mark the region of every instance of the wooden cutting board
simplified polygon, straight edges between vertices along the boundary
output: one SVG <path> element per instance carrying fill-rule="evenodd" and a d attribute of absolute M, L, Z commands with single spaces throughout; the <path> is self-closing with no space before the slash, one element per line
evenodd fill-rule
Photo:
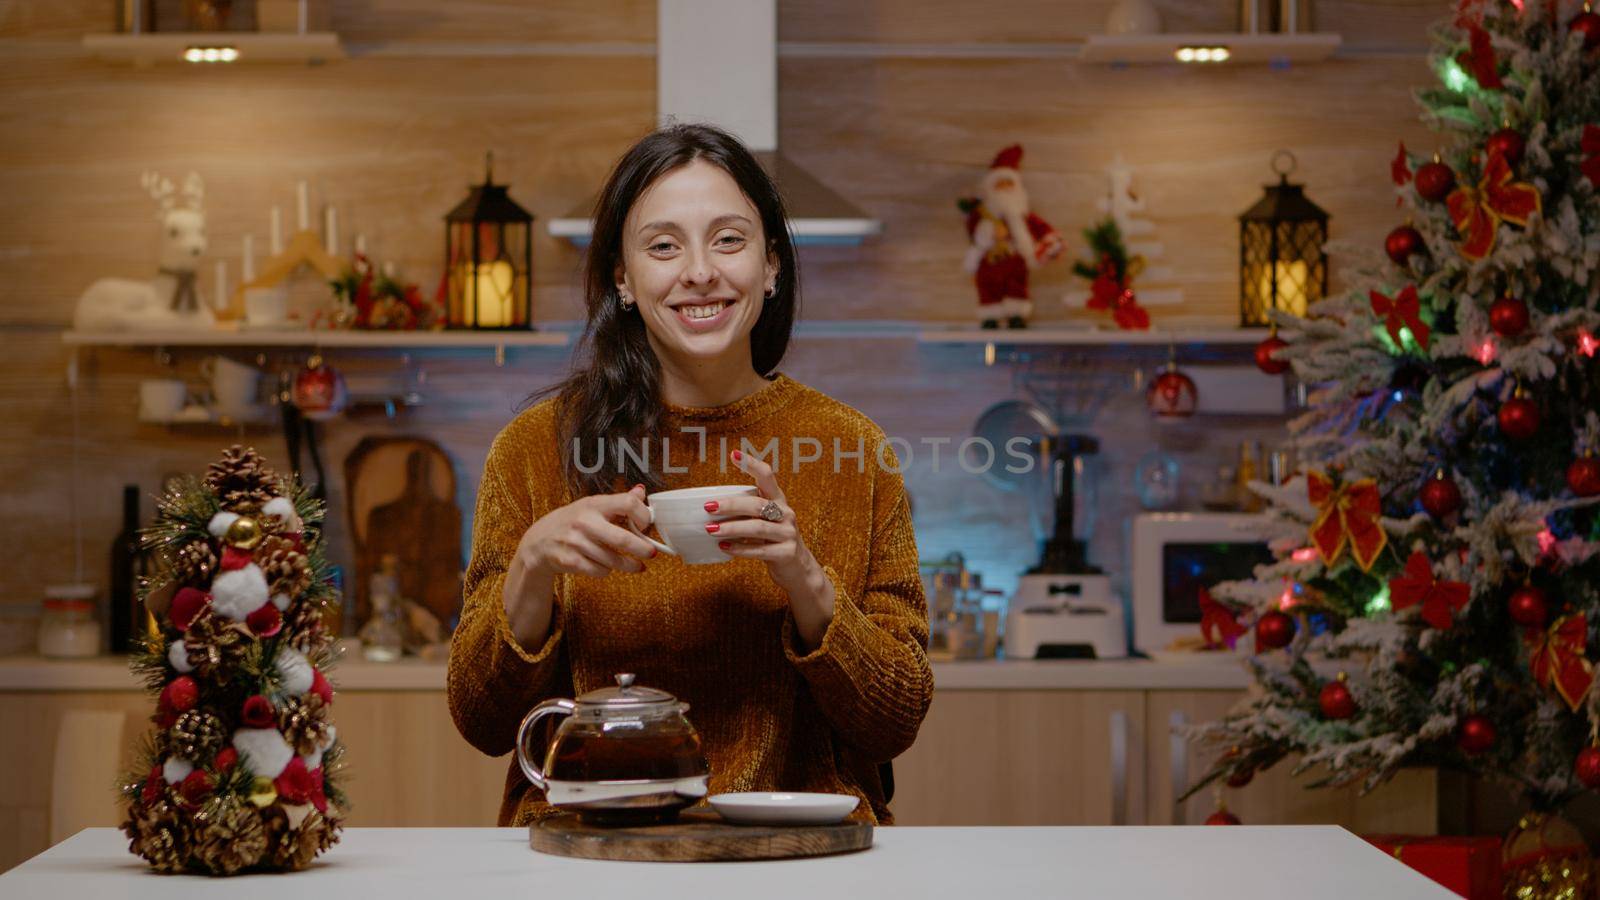
<path fill-rule="evenodd" d="M 455 499 L 456 481 L 451 459 L 437 443 L 421 437 L 367 436 L 345 459 L 349 524 L 354 545 L 355 569 L 353 584 L 347 584 L 346 591 L 358 626 L 370 617 L 369 580 L 386 554 L 395 554 L 399 563 L 401 596 L 426 606 L 442 623 L 448 623 L 461 603 L 462 549 L 462 515 Z"/>
<path fill-rule="evenodd" d="M 676 823 L 626 827 L 601 827 L 583 823 L 573 814 L 562 814 L 530 825 L 530 844 L 534 850 L 557 856 L 623 861 L 684 862 L 781 859 L 831 855 L 868 849 L 873 842 L 873 826 L 859 821 L 820 826 L 763 826 L 730 824 L 709 809 L 684 812 Z"/>

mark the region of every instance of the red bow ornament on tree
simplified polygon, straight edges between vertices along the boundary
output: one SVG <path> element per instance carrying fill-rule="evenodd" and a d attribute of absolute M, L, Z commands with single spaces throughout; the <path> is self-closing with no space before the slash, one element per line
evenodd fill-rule
<path fill-rule="evenodd" d="M 1463 24 L 1469 34 L 1469 49 L 1457 57 L 1458 65 L 1471 72 L 1480 87 L 1486 90 L 1496 90 L 1503 87 L 1503 83 L 1498 73 L 1498 62 L 1492 46 L 1490 35 L 1475 21 L 1464 21 L 1458 16 L 1458 24 Z M 1481 10 L 1476 10 L 1476 16 L 1481 19 Z"/>
<path fill-rule="evenodd" d="M 1429 347 L 1431 331 L 1428 325 L 1420 319 L 1420 301 L 1415 285 L 1409 285 L 1392 298 L 1374 290 L 1368 292 L 1374 314 L 1384 319 L 1387 330 L 1397 347 L 1403 348 L 1401 337 L 1401 327 L 1410 329 L 1417 343 L 1425 350 Z"/>
<path fill-rule="evenodd" d="M 1585 125 L 1581 140 L 1581 150 L 1584 157 L 1580 169 L 1595 188 L 1600 189 L 1600 126 L 1594 125 Z"/>
<path fill-rule="evenodd" d="M 1585 616 L 1580 613 L 1556 619 L 1546 631 L 1528 628 L 1526 636 L 1530 657 L 1530 666 L 1537 682 L 1542 686 L 1549 687 L 1553 684 L 1557 692 L 1572 710 L 1576 711 L 1588 690 L 1593 677 L 1592 665 L 1586 657 L 1587 625 Z"/>
<path fill-rule="evenodd" d="M 1459 246 L 1462 256 L 1474 261 L 1484 258 L 1493 250 L 1500 221 L 1505 221 L 1525 227 L 1532 215 L 1541 210 L 1541 198 L 1537 188 L 1527 182 L 1514 182 L 1511 168 L 1500 152 L 1491 152 L 1481 179 L 1475 187 L 1459 186 L 1447 197 L 1447 205 L 1452 221 L 1464 240 Z"/>
<path fill-rule="evenodd" d="M 1237 640 L 1248 630 L 1240 624 L 1232 611 L 1212 597 L 1207 588 L 1201 587 L 1198 593 L 1198 601 L 1201 614 L 1200 630 L 1207 647 L 1217 647 L 1225 645 L 1230 649 L 1234 648 Z"/>
<path fill-rule="evenodd" d="M 1389 581 L 1392 609 L 1399 611 L 1421 603 L 1423 619 L 1434 628 L 1442 630 L 1450 628 L 1453 620 L 1453 613 L 1466 605 L 1470 598 L 1470 587 L 1464 583 L 1436 580 L 1428 557 L 1420 552 L 1413 552 L 1406 564 L 1403 575 Z"/>
<path fill-rule="evenodd" d="M 1308 471 L 1307 479 L 1309 500 L 1319 511 L 1310 531 L 1310 538 L 1328 566 L 1333 566 L 1348 543 L 1352 556 L 1364 571 L 1369 570 L 1388 541 L 1380 522 L 1381 510 L 1380 496 L 1375 480 L 1370 478 L 1336 486 L 1326 474 Z"/>
<path fill-rule="evenodd" d="M 1397 187 L 1403 186 L 1412 180 L 1414 174 L 1410 171 L 1406 149 L 1402 140 L 1399 144 L 1397 154 L 1391 163 L 1391 176 L 1394 183 Z"/>
<path fill-rule="evenodd" d="M 1098 310 L 1112 309 L 1114 320 L 1119 328 L 1126 330 L 1148 330 L 1150 323 L 1147 311 L 1138 304 L 1135 293 L 1128 285 L 1133 273 L 1129 272 L 1126 277 L 1118 279 L 1115 262 L 1108 256 L 1103 256 L 1099 263 L 1097 276 L 1091 284 L 1090 296 L 1086 303 L 1087 308 Z M 1130 270 L 1136 268 L 1137 260 L 1129 265 Z"/>

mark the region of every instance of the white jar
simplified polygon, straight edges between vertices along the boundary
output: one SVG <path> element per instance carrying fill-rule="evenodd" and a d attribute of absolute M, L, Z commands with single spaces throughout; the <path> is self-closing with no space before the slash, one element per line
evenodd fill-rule
<path fill-rule="evenodd" d="M 100 625 L 94 616 L 95 588 L 90 584 L 47 586 L 38 629 L 38 649 L 42 656 L 54 658 L 78 658 L 93 657 L 99 654 L 101 636 Z"/>

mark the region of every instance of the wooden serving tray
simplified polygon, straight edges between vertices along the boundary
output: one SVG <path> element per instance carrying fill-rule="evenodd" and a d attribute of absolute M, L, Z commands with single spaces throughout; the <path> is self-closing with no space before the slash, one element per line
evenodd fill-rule
<path fill-rule="evenodd" d="M 700 861 L 758 860 L 811 857 L 859 851 L 872 846 L 873 825 L 850 821 L 824 826 L 762 826 L 730 824 L 709 809 L 682 812 L 677 822 L 642 826 L 602 827 L 583 823 L 573 814 L 561 814 L 530 825 L 530 843 L 533 850 L 558 856 L 619 861 L 689 862 Z"/>

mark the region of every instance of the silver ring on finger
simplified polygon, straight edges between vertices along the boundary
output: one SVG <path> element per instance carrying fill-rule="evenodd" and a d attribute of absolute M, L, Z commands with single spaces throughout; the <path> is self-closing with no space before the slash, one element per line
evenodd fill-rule
<path fill-rule="evenodd" d="M 779 503 L 774 500 L 769 500 L 761 509 L 759 514 L 761 518 L 769 522 L 776 523 L 783 521 L 784 517 L 784 513 Z"/>

